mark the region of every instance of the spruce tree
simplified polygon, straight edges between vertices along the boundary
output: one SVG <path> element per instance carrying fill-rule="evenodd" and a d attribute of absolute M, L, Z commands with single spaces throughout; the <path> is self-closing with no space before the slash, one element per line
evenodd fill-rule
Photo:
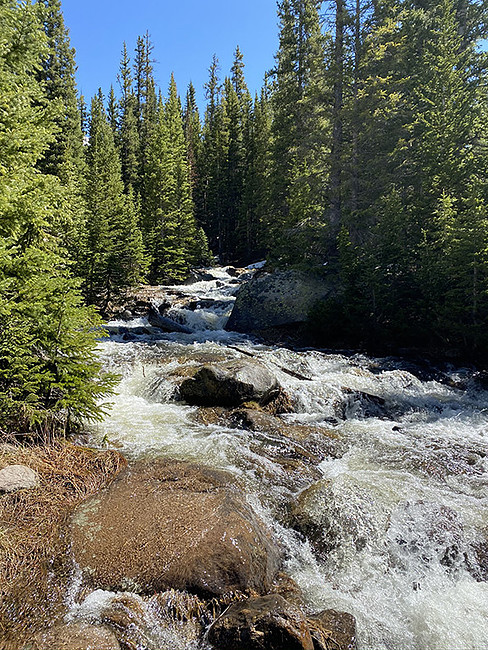
<path fill-rule="evenodd" d="M 183 120 L 184 118 L 184 129 L 187 151 L 187 156 L 190 172 L 190 180 L 193 200 L 196 204 L 198 195 L 197 191 L 198 185 L 198 161 L 200 156 L 201 140 L 201 125 L 199 113 L 196 101 L 195 88 L 190 81 L 187 92 Z"/>
<path fill-rule="evenodd" d="M 310 264 L 323 262 L 324 253 L 322 244 L 326 198 L 325 190 L 328 178 L 327 148 L 329 128 L 325 103 L 326 91 L 324 70 L 325 58 L 324 40 L 320 27 L 318 8 L 319 3 L 314 0 L 284 0 L 279 4 L 280 30 L 280 46 L 276 57 L 275 88 L 272 100 L 273 119 L 272 132 L 272 201 L 276 219 L 270 226 L 270 241 L 272 256 L 276 263 L 283 264 L 306 261 Z"/>
<path fill-rule="evenodd" d="M 191 266 L 196 263 L 203 263 L 208 255 L 208 247 L 203 233 L 197 229 L 194 217 L 190 176 L 190 170 L 187 157 L 187 146 L 184 134 L 182 108 L 173 74 L 170 83 L 168 100 L 164 103 L 160 97 L 157 115 L 157 121 L 148 144 L 146 172 L 144 179 L 145 197 L 145 219 L 144 223 L 148 253 L 150 261 L 150 278 L 152 282 L 181 281 L 186 277 Z"/>
<path fill-rule="evenodd" d="M 139 189 L 141 185 L 140 176 L 140 140 L 138 128 L 138 112 L 137 99 L 134 91 L 131 64 L 126 45 L 124 41 L 118 79 L 121 91 L 120 108 L 120 121 L 119 138 L 123 181 L 127 192 L 130 187 Z"/>
<path fill-rule="evenodd" d="M 199 172 L 199 183 L 198 192 L 199 204 L 197 214 L 208 236 L 212 250 L 222 258 L 225 253 L 224 239 L 220 236 L 224 228 L 225 217 L 223 200 L 225 191 L 224 187 L 225 169 L 228 145 L 228 134 L 226 108 L 225 104 L 222 100 L 222 88 L 219 77 L 219 63 L 217 58 L 214 54 L 209 71 L 209 80 L 205 86 L 207 102 L 202 133 L 202 144 L 198 166 Z"/>
<path fill-rule="evenodd" d="M 86 261 L 86 293 L 89 301 L 99 306 L 106 312 L 112 301 L 117 300 L 126 288 L 137 283 L 141 278 L 143 267 L 142 241 L 138 226 L 138 216 L 133 195 L 130 191 L 126 197 L 121 176 L 121 166 L 113 135 L 103 104 L 103 96 L 101 91 L 93 98 L 91 107 L 90 138 L 87 156 L 88 163 L 87 200 L 89 215 L 87 224 L 88 246 Z"/>
<path fill-rule="evenodd" d="M 42 83 L 46 97 L 51 101 L 59 103 L 60 107 L 55 121 L 57 129 L 56 137 L 41 159 L 38 164 L 43 172 L 53 174 L 62 178 L 67 174 L 71 173 L 74 166 L 79 174 L 84 174 L 83 140 L 82 136 L 75 77 L 76 70 L 74 49 L 70 45 L 69 33 L 64 23 L 60 0 L 38 0 L 39 12 L 43 21 L 43 27 L 47 37 L 48 48 L 42 62 L 42 70 L 37 74 Z"/>
<path fill-rule="evenodd" d="M 46 151 L 52 152 L 62 114 L 56 113 L 63 106 L 44 95 L 39 79 L 48 54 L 46 35 L 32 5 L 7 0 L 0 5 L 0 22 L 2 33 L 0 52 L 0 165 L 3 171 L 0 177 L 0 434 L 39 436 L 47 441 L 67 431 L 84 417 L 98 417 L 101 411 L 96 401 L 107 390 L 109 382 L 100 380 L 95 351 L 98 320 L 92 310 L 82 306 L 82 299 L 76 283 L 71 277 L 66 254 L 57 235 L 66 220 L 64 190 L 56 176 L 42 174 L 37 167 Z"/>

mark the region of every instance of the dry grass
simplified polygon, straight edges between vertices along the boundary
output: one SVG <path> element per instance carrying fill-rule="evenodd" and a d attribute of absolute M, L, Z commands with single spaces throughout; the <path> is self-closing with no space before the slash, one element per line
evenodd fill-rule
<path fill-rule="evenodd" d="M 36 471 L 41 479 L 38 488 L 0 495 L 0 650 L 19 650 L 27 636 L 35 629 L 45 626 L 60 610 L 71 571 L 67 550 L 68 542 L 61 534 L 62 528 L 68 514 L 76 505 L 111 481 L 127 461 L 119 454 L 112 451 L 96 451 L 66 443 L 59 443 L 46 447 L 30 447 L 0 446 L 0 469 L 11 464 L 23 464 Z"/>

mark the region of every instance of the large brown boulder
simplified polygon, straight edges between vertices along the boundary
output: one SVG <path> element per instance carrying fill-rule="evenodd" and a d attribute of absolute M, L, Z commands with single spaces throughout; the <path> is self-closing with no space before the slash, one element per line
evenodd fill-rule
<path fill-rule="evenodd" d="M 304 615 L 299 608 L 291 604 L 278 594 L 271 594 L 260 598 L 253 598 L 232 604 L 211 626 L 208 633 L 208 640 L 220 650 L 279 650 L 314 650 L 314 644 Z"/>
<path fill-rule="evenodd" d="M 211 406 L 237 406 L 248 401 L 255 401 L 261 403 L 268 401 L 278 394 L 279 386 L 276 378 L 267 367 L 258 361 L 251 359 L 239 359 L 228 362 L 203 366 L 193 377 L 185 380 L 180 387 L 180 394 L 183 399 L 192 405 Z"/>
<path fill-rule="evenodd" d="M 104 626 L 92 625 L 85 623 L 72 623 L 57 626 L 41 632 L 36 635 L 28 647 L 32 650 L 120 650 L 120 646 L 115 635 L 111 630 Z"/>
<path fill-rule="evenodd" d="M 276 543 L 269 532 L 230 483 L 228 474 L 185 462 L 160 460 L 153 462 L 138 462 L 125 472 L 105 491 L 81 505 L 72 517 L 72 548 L 74 557 L 90 586 L 107 590 L 128 590 L 144 594 L 173 588 L 205 596 L 215 596 L 237 591 L 265 593 L 269 590 L 279 565 L 279 554 Z"/>

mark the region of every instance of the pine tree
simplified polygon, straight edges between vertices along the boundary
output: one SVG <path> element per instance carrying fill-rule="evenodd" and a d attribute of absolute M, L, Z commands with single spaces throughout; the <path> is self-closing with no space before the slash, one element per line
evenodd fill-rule
<path fill-rule="evenodd" d="M 244 150 L 245 154 L 243 192 L 240 214 L 239 235 L 239 259 L 245 262 L 250 262 L 264 256 L 266 252 L 267 231 L 269 227 L 270 215 L 270 165 L 271 111 L 266 84 L 259 97 L 256 93 L 251 115 L 246 118 L 244 134 Z"/>
<path fill-rule="evenodd" d="M 107 115 L 108 121 L 112 130 L 115 142 L 117 143 L 119 130 L 119 109 L 117 100 L 113 86 L 111 85 L 108 97 L 107 111 Z"/>
<path fill-rule="evenodd" d="M 164 105 L 160 98 L 158 109 L 156 126 L 149 141 L 146 172 L 144 180 L 146 208 L 144 224 L 150 264 L 150 277 L 153 282 L 180 281 L 186 277 L 192 264 L 203 262 L 208 255 L 208 246 L 202 232 L 197 229 L 194 217 L 190 177 L 190 170 L 187 157 L 187 147 L 184 134 L 182 110 L 173 74 L 170 83 L 168 99 Z"/>
<path fill-rule="evenodd" d="M 38 6 L 47 38 L 48 47 L 47 54 L 43 60 L 42 69 L 38 75 L 43 84 L 45 95 L 50 101 L 59 103 L 60 107 L 56 120 L 57 133 L 54 141 L 44 154 L 43 158 L 38 163 L 43 172 L 56 175 L 61 178 L 67 174 L 71 173 L 74 166 L 81 175 L 84 171 L 83 144 L 75 78 L 75 53 L 70 44 L 69 34 L 64 24 L 60 0 L 38 0 Z"/>
<path fill-rule="evenodd" d="M 220 236 L 224 229 L 225 217 L 223 199 L 225 190 L 224 183 L 228 144 L 228 134 L 226 108 L 225 103 L 221 101 L 222 89 L 219 78 L 219 63 L 217 58 L 214 54 L 209 71 L 209 80 L 205 86 L 206 91 L 207 103 L 202 134 L 202 144 L 198 166 L 199 171 L 198 206 L 197 212 L 198 218 L 209 238 L 211 247 L 221 258 L 225 253 L 224 239 Z"/>
<path fill-rule="evenodd" d="M 142 239 L 137 225 L 138 219 L 133 194 L 124 195 L 124 188 L 121 176 L 121 166 L 112 131 L 104 109 L 102 90 L 92 100 L 91 110 L 90 139 L 87 155 L 88 164 L 87 199 L 89 214 L 87 225 L 88 239 L 88 248 L 86 258 L 86 293 L 89 301 L 100 306 L 105 312 L 113 300 L 117 300 L 126 288 L 136 283 L 140 279 L 143 269 Z"/>
<path fill-rule="evenodd" d="M 84 417 L 98 417 L 102 411 L 96 402 L 109 386 L 109 382 L 100 380 L 95 351 L 98 321 L 92 309 L 83 306 L 76 282 L 71 278 L 65 252 L 57 235 L 66 218 L 64 214 L 64 190 L 57 178 L 43 174 L 36 167 L 44 154 L 54 151 L 57 129 L 62 119 L 61 104 L 50 100 L 43 93 L 39 78 L 48 54 L 45 33 L 32 5 L 7 0 L 0 5 L 2 40 L 0 51 L 0 147 L 0 221 L 0 434 L 41 436 L 45 441 L 67 431 Z"/>
<path fill-rule="evenodd" d="M 184 113 L 184 130 L 187 149 L 187 157 L 190 170 L 190 180 L 192 191 L 192 196 L 195 204 L 197 200 L 198 174 L 198 161 L 200 156 L 201 140 L 201 125 L 199 113 L 196 101 L 195 90 L 193 85 L 190 81 L 187 92 Z"/>
<path fill-rule="evenodd" d="M 275 87 L 272 99 L 273 116 L 272 135 L 272 201 L 276 219 L 270 226 L 270 241 L 273 259 L 280 264 L 297 262 L 320 263 L 324 253 L 319 243 L 323 236 L 324 218 L 326 199 L 325 190 L 328 178 L 327 147 L 329 125 L 325 108 L 326 91 L 324 70 L 325 58 L 324 40 L 321 32 L 318 10 L 319 3 L 314 0 L 283 0 L 279 6 L 281 29 L 275 76 Z"/>
<path fill-rule="evenodd" d="M 140 177 L 140 141 L 138 127 L 138 116 L 137 99 L 133 87 L 133 80 L 130 60 L 125 42 L 124 41 L 118 79 L 121 90 L 120 111 L 120 122 L 119 137 L 123 179 L 126 192 L 131 188 L 140 188 L 141 184 Z"/>
<path fill-rule="evenodd" d="M 144 36 L 137 39 L 134 64 L 134 76 L 137 125 L 139 140 L 138 146 L 139 152 L 139 177 L 142 183 L 145 172 L 149 143 L 156 125 L 157 115 L 157 97 L 153 71 L 153 61 L 152 56 L 153 46 L 148 31 Z M 135 188 L 143 199 L 144 189 L 141 185 Z"/>

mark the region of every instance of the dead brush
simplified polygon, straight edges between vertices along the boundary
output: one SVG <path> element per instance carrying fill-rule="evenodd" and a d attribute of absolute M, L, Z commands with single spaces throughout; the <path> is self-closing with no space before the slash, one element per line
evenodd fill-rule
<path fill-rule="evenodd" d="M 8 445 L 0 446 L 0 469 L 12 464 L 24 464 L 38 473 L 41 482 L 37 488 L 0 495 L 0 650 L 19 650 L 25 638 L 37 629 L 48 625 L 60 610 L 71 571 L 67 550 L 68 542 L 61 534 L 62 525 L 70 511 L 79 503 L 109 483 L 126 463 L 125 459 L 115 451 L 97 451 L 64 442 L 45 447 L 19 447 Z"/>

